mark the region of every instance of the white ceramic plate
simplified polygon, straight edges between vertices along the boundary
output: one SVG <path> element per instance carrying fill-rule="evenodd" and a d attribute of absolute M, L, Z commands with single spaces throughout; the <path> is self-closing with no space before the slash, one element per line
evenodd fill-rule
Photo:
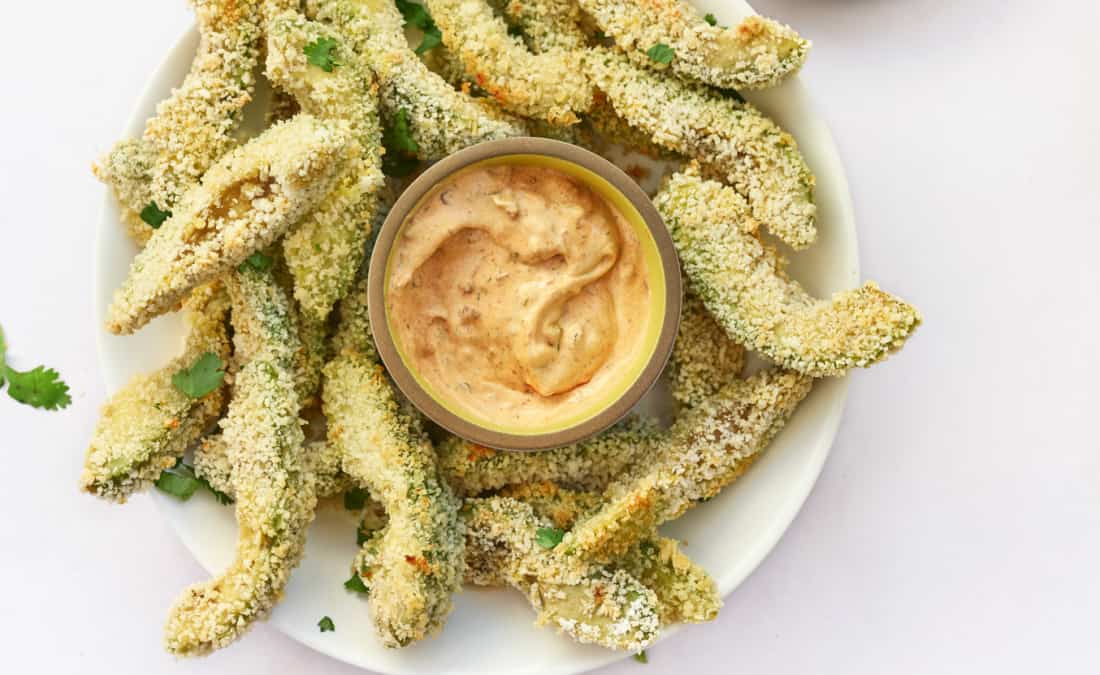
<path fill-rule="evenodd" d="M 354 518 L 331 505 L 321 511 L 310 531 L 306 556 L 270 620 L 283 632 L 323 653 L 361 667 L 388 674 L 561 674 L 582 672 L 624 658 L 625 654 L 576 644 L 550 630 L 534 628 L 532 611 L 518 593 L 505 590 L 468 589 L 457 595 L 455 609 L 440 636 L 401 650 L 387 650 L 374 636 L 367 602 L 342 589 L 356 550 Z M 723 595 L 730 593 L 756 568 L 782 535 L 811 491 L 834 439 L 846 398 L 846 379 L 821 380 L 768 451 L 744 477 L 713 500 L 664 528 L 665 534 L 691 542 L 685 551 L 713 575 Z M 814 113 L 806 89 L 795 79 L 780 88 L 748 97 L 794 135 L 817 178 L 820 235 L 811 250 L 791 256 L 793 274 L 814 294 L 826 294 L 858 283 L 858 257 L 854 221 L 845 176 L 827 127 Z M 204 491 L 184 503 L 153 490 L 151 494 L 190 552 L 212 574 L 231 563 L 237 530 L 232 509 L 220 506 Z M 108 391 L 116 391 L 135 373 L 158 368 L 182 346 L 182 322 L 174 315 L 160 318 L 135 335 L 123 338 L 100 331 L 99 356 Z M 113 290 L 122 282 L 135 249 L 119 224 L 118 208 L 107 194 L 99 229 L 94 303 L 101 324 Z M 156 106 L 186 75 L 199 37 L 191 30 L 171 51 L 152 78 L 125 131 L 137 137 Z M 730 24 L 751 11 L 741 0 L 698 0 L 697 5 Z M 325 615 L 333 619 L 337 631 L 320 634 L 316 622 Z"/>

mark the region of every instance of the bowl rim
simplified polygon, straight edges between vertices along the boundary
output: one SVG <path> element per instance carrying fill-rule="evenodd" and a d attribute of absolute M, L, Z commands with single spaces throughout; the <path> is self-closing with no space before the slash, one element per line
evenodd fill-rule
<path fill-rule="evenodd" d="M 552 139 L 533 137 L 513 137 L 482 142 L 449 155 L 426 169 L 403 191 L 387 215 L 371 252 L 368 274 L 368 312 L 375 345 L 391 377 L 398 388 L 422 413 L 451 433 L 482 446 L 509 451 L 536 451 L 569 445 L 598 434 L 622 419 L 654 386 L 669 360 L 679 327 L 683 289 L 678 257 L 664 221 L 642 188 L 621 169 L 603 157 L 582 147 Z M 522 434 L 486 428 L 451 411 L 421 386 L 400 354 L 389 328 L 385 307 L 385 278 L 389 255 L 397 236 L 408 217 L 419 205 L 423 197 L 444 180 L 462 170 L 486 160 L 525 155 L 548 157 L 581 167 L 608 182 L 613 189 L 622 194 L 637 211 L 655 243 L 664 277 L 665 311 L 654 348 L 641 372 L 620 396 L 587 418 L 569 427 L 540 433 Z"/>

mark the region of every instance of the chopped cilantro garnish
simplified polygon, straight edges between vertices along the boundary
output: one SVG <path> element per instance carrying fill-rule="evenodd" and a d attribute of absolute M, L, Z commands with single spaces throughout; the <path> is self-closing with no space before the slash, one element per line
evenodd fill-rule
<path fill-rule="evenodd" d="M 208 351 L 200 357 L 192 366 L 176 373 L 172 377 L 172 383 L 175 388 L 188 397 L 198 399 L 214 391 L 222 384 L 225 374 L 224 370 L 225 364 L 217 354 Z"/>
<path fill-rule="evenodd" d="M 183 500 L 189 499 L 198 489 L 202 484 L 197 478 L 185 474 L 174 469 L 163 471 L 154 484 L 159 490 Z"/>
<path fill-rule="evenodd" d="M 257 251 L 252 254 L 239 266 L 239 270 L 243 272 L 249 267 L 257 271 L 262 272 L 267 271 L 273 265 L 273 258 L 264 254 L 260 251 Z"/>
<path fill-rule="evenodd" d="M 717 26 L 717 20 L 713 13 L 707 13 L 704 17 L 705 22 L 712 26 Z"/>
<path fill-rule="evenodd" d="M 373 534 L 373 531 L 365 529 L 361 523 L 357 528 L 356 535 L 356 540 L 357 546 L 362 546 L 366 541 L 370 539 Z"/>
<path fill-rule="evenodd" d="M 410 25 L 420 30 L 424 34 L 421 42 L 414 50 L 417 55 L 422 54 L 442 44 L 442 35 L 427 9 L 422 5 L 406 0 L 395 0 L 396 5 L 403 16 L 405 25 Z"/>
<path fill-rule="evenodd" d="M 332 72 L 336 66 L 340 65 L 333 56 L 333 52 L 338 45 L 337 40 L 330 38 L 319 38 L 315 41 L 305 46 L 303 50 L 307 57 L 309 63 L 320 68 L 326 72 Z"/>
<path fill-rule="evenodd" d="M 353 572 L 352 576 L 348 580 L 344 582 L 344 588 L 351 591 L 359 593 L 368 594 L 369 590 L 363 582 L 361 578 L 358 574 Z"/>
<path fill-rule="evenodd" d="M 517 26 L 510 24 L 507 27 L 507 35 L 515 37 L 523 37 L 523 31 Z"/>
<path fill-rule="evenodd" d="M 370 492 L 361 488 L 354 488 L 344 493 L 344 505 L 345 509 L 353 511 L 362 509 L 366 504 Z"/>
<path fill-rule="evenodd" d="M 25 372 L 15 370 L 6 364 L 6 344 L 2 330 L 0 330 L 0 387 L 7 386 L 9 396 L 16 401 L 39 409 L 56 410 L 67 407 L 71 402 L 68 385 L 59 379 L 59 374 L 53 369 L 40 366 Z"/>
<path fill-rule="evenodd" d="M 179 458 L 173 467 L 163 471 L 155 483 L 157 488 L 182 500 L 187 500 L 194 494 L 199 487 L 206 488 L 221 505 L 233 504 L 234 499 L 228 495 L 216 489 L 204 478 L 196 476 L 193 467 L 183 462 L 183 458 Z"/>
<path fill-rule="evenodd" d="M 633 655 L 634 660 L 640 663 L 644 664 L 648 664 L 648 658 L 645 650 L 643 650 Z"/>
<path fill-rule="evenodd" d="M 419 150 L 418 144 L 410 133 L 407 110 L 401 107 L 393 117 L 392 122 L 383 132 L 383 143 L 387 152 L 383 155 L 382 169 L 385 174 L 392 177 L 404 177 L 413 172 L 419 164 L 416 154 Z"/>
<path fill-rule="evenodd" d="M 564 535 L 564 531 L 556 528 L 538 528 L 536 532 L 536 541 L 539 546 L 546 549 L 554 549 L 562 540 Z"/>
<path fill-rule="evenodd" d="M 324 615 L 318 623 L 321 632 L 331 632 L 335 631 L 335 627 L 334 623 L 330 617 Z"/>
<path fill-rule="evenodd" d="M 160 209 L 155 202 L 151 202 L 143 208 L 140 213 L 140 217 L 143 221 L 154 229 L 158 229 L 166 220 L 172 216 L 172 212 Z"/>
<path fill-rule="evenodd" d="M 655 62 L 667 65 L 671 62 L 675 54 L 674 50 L 666 44 L 659 43 L 649 48 L 646 53 L 649 58 Z"/>

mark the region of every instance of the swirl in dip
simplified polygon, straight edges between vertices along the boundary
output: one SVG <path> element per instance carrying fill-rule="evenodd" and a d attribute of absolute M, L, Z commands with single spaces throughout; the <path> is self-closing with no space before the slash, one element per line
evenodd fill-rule
<path fill-rule="evenodd" d="M 451 176 L 433 188 L 409 214 L 391 249 L 384 297 L 390 330 L 407 365 L 443 404 L 465 417 L 487 420 L 492 426 L 523 430 L 549 427 L 579 420 L 616 395 L 627 369 L 644 357 L 647 330 L 653 320 L 646 263 L 636 232 L 618 209 L 587 185 L 554 168 L 521 164 L 476 165 Z"/>

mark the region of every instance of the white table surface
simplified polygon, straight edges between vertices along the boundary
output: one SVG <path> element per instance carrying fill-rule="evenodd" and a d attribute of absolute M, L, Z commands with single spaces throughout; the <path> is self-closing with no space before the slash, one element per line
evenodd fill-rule
<path fill-rule="evenodd" d="M 850 403 L 830 460 L 801 514 L 767 561 L 730 598 L 716 622 L 688 629 L 652 650 L 648 667 L 626 660 L 602 673 L 1100 673 L 1100 446 L 1094 421 L 1100 416 L 1100 302 L 1100 123 L 1098 5 L 1091 0 L 758 0 L 757 9 L 790 22 L 816 43 L 804 75 L 836 136 L 853 188 L 865 275 L 919 305 L 927 322 L 902 354 L 870 371 L 854 373 Z M 98 372 L 91 302 L 92 244 L 103 189 L 90 175 L 89 164 L 113 143 L 148 75 L 191 19 L 181 0 L 113 0 L 106 2 L 7 2 L 0 24 L 2 103 L 0 107 L 0 321 L 8 335 L 14 366 L 56 366 L 73 388 L 73 406 L 62 412 L 36 412 L 0 396 L 0 580 L 0 637 L 5 673 L 300 673 L 359 673 L 260 625 L 246 640 L 204 661 L 175 661 L 160 649 L 161 624 L 176 591 L 204 575 L 144 495 L 116 508 L 76 492 L 85 443 L 105 394 Z"/>

